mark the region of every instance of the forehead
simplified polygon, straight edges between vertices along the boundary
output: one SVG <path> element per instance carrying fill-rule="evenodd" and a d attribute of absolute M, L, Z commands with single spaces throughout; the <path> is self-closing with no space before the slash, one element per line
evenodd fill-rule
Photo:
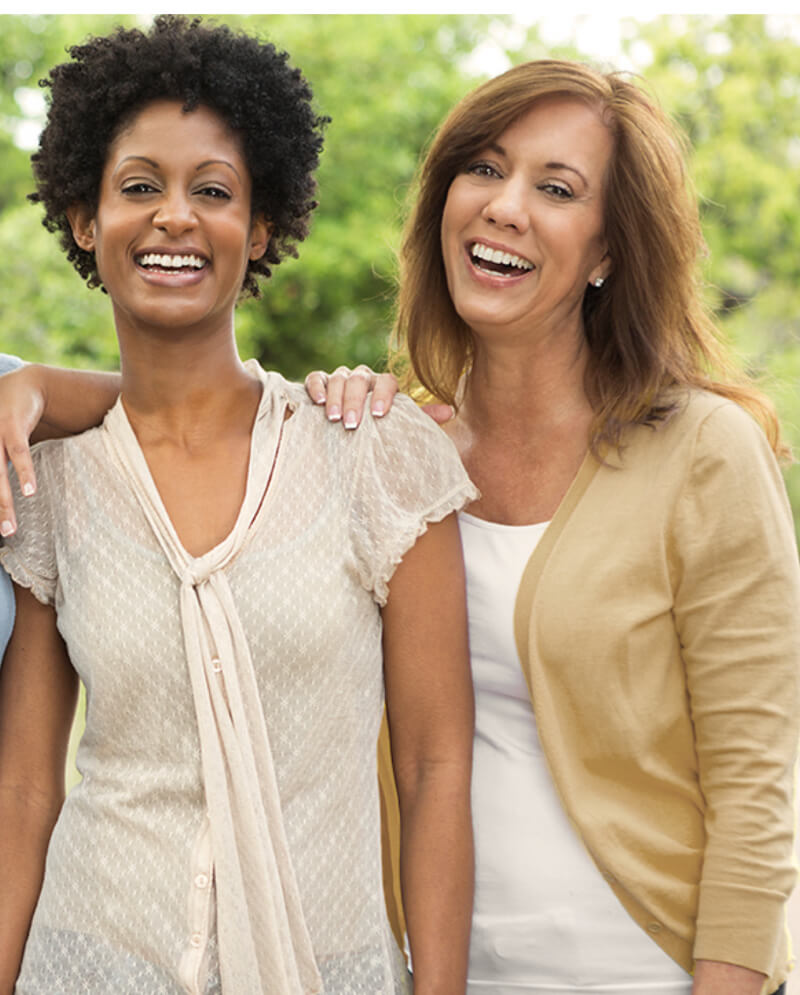
<path fill-rule="evenodd" d="M 244 161 L 241 139 L 220 115 L 210 108 L 201 105 L 189 111 L 185 110 L 180 100 L 158 100 L 145 105 L 123 124 L 109 146 L 106 165 L 110 165 L 127 155 L 143 155 L 160 161 L 162 157 L 213 158 L 223 155 L 227 158 L 234 158 L 239 165 Z"/>
<path fill-rule="evenodd" d="M 566 95 L 554 95 L 539 99 L 498 137 L 495 144 L 505 151 L 561 161 L 571 160 L 592 172 L 604 173 L 613 151 L 613 134 L 604 121 L 599 108 L 583 100 Z"/>

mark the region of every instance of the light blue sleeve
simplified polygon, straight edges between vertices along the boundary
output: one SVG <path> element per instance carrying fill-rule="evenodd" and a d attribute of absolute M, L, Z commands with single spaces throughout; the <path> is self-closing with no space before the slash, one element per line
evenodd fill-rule
<path fill-rule="evenodd" d="M 9 576 L 0 568 L 0 663 L 13 628 L 15 613 L 15 600 L 12 585 Z M 0 353 L 0 375 L 6 373 L 23 365 L 22 361 L 16 357 L 5 353 Z"/>
<path fill-rule="evenodd" d="M 4 569 L 0 568 L 0 664 L 13 628 L 15 613 L 15 598 L 11 581 Z"/>
<path fill-rule="evenodd" d="M 0 375 L 11 371 L 24 365 L 22 360 L 10 354 L 0 353 Z"/>

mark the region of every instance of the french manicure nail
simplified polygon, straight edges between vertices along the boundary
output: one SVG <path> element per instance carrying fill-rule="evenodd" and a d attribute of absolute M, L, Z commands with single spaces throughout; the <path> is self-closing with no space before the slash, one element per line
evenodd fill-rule
<path fill-rule="evenodd" d="M 26 482 L 22 487 L 22 492 L 24 496 L 31 496 L 35 493 L 35 489 L 34 485 L 30 482 Z"/>
<path fill-rule="evenodd" d="M 381 400 L 377 400 L 373 405 L 371 409 L 373 416 L 381 418 L 385 412 L 385 403 Z"/>
<path fill-rule="evenodd" d="M 329 421 L 337 421 L 341 420 L 341 412 L 338 406 L 334 405 L 328 409 L 327 417 Z"/>
<path fill-rule="evenodd" d="M 0 534 L 4 537 L 8 537 L 14 533 L 14 527 L 11 521 L 5 520 L 0 523 Z"/>
<path fill-rule="evenodd" d="M 354 411 L 349 411 L 345 414 L 343 423 L 345 429 L 351 430 L 356 428 L 357 424 L 357 420 L 356 415 Z"/>

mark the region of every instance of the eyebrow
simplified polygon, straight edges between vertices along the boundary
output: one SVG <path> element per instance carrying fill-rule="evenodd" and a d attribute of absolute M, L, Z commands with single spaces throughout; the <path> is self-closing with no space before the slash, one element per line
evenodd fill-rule
<path fill-rule="evenodd" d="M 558 169 L 567 170 L 576 174 L 588 188 L 590 185 L 582 172 L 575 167 L 558 161 L 551 161 L 544 164 L 546 169 Z M 490 149 L 503 156 L 507 155 L 505 148 L 497 143 L 491 143 L 489 146 Z"/>
<path fill-rule="evenodd" d="M 130 161 L 138 161 L 143 162 L 155 169 L 159 169 L 159 163 L 155 160 L 143 155 L 129 155 L 122 159 L 114 171 L 114 176 L 124 164 Z M 208 159 L 198 164 L 195 171 L 198 172 L 210 165 L 223 165 L 230 169 L 236 176 L 241 181 L 241 176 L 233 164 L 227 160 L 221 159 Z"/>
<path fill-rule="evenodd" d="M 545 164 L 545 168 L 550 169 L 561 169 L 570 171 L 578 175 L 585 185 L 589 187 L 589 184 L 582 172 L 575 167 L 559 162 L 549 162 Z"/>

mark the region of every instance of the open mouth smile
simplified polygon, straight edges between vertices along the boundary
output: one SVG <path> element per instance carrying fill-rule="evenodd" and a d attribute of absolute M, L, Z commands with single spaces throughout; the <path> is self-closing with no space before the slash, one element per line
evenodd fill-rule
<path fill-rule="evenodd" d="M 510 277 L 519 276 L 535 268 L 531 261 L 523 257 L 498 249 L 494 249 L 480 242 L 474 242 L 469 248 L 469 255 L 474 266 L 478 269 L 489 274 Z"/>
<path fill-rule="evenodd" d="M 192 273 L 204 269 L 208 264 L 207 260 L 195 254 L 162 254 L 149 252 L 136 257 L 135 261 L 138 266 L 150 272 L 167 273 Z"/>

